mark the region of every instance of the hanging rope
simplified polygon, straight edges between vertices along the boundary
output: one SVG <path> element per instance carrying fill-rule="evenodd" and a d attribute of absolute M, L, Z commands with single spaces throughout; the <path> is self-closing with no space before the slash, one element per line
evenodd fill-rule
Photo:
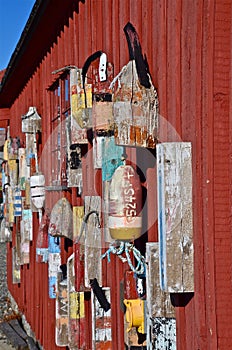
<path fill-rule="evenodd" d="M 114 254 L 118 256 L 122 261 L 122 263 L 127 262 L 130 268 L 135 274 L 139 275 L 144 274 L 146 269 L 145 266 L 145 258 L 140 252 L 134 245 L 128 242 L 122 242 L 121 240 L 119 247 L 115 247 L 114 245 L 111 245 L 107 251 L 103 254 L 101 258 L 103 259 L 107 257 L 109 263 L 110 261 L 110 254 Z M 135 266 L 133 265 L 130 254 L 131 250 L 132 252 L 134 257 L 137 261 L 137 265 Z M 122 256 L 123 253 L 125 253 L 125 257 Z"/>

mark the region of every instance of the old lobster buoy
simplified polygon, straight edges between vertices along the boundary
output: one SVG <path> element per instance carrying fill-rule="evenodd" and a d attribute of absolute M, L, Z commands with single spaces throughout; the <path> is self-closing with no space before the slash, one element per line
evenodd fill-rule
<path fill-rule="evenodd" d="M 40 223 L 37 239 L 36 248 L 36 261 L 39 263 L 47 263 L 48 261 L 48 236 L 49 220 L 49 216 L 45 213 L 42 218 L 42 219 Z"/>
<path fill-rule="evenodd" d="M 141 211 L 142 205 L 142 191 L 139 176 L 131 165 L 120 165 L 115 171 L 111 179 L 109 199 L 109 230 L 112 238 L 117 240 L 130 241 L 136 239 L 141 235 L 142 221 Z"/>
<path fill-rule="evenodd" d="M 62 236 L 66 237 L 70 239 L 73 239 L 73 217 L 71 205 L 67 199 L 63 197 L 57 201 L 52 210 L 50 220 L 49 228 L 49 232 L 51 236 Z"/>

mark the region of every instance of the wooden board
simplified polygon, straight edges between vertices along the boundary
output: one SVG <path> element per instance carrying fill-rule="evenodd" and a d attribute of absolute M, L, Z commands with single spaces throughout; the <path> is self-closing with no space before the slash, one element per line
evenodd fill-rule
<path fill-rule="evenodd" d="M 70 69 L 70 92 L 71 114 L 71 144 L 82 143 L 88 143 L 87 133 L 87 129 L 85 127 L 89 122 L 88 117 L 86 120 L 84 112 L 85 106 L 84 92 L 81 86 L 81 74 L 80 70 L 76 69 Z"/>
<path fill-rule="evenodd" d="M 92 349 L 95 350 L 101 349 L 108 350 L 112 350 L 112 323 L 111 308 L 106 313 L 101 306 L 97 298 L 91 290 L 92 319 Z M 110 288 L 105 287 L 103 289 L 106 299 L 110 304 Z"/>
<path fill-rule="evenodd" d="M 104 228 L 103 227 L 104 233 L 104 239 L 105 243 L 112 243 L 114 242 L 114 238 L 113 240 L 110 234 L 109 227 L 108 219 L 109 221 L 109 197 L 110 181 L 103 181 L 102 188 L 103 195 L 103 199 L 102 206 L 103 206 L 102 210 L 103 214 L 103 218 Z"/>
<path fill-rule="evenodd" d="M 146 312 L 147 324 L 147 349 L 150 350 L 154 349 L 165 350 L 176 350 L 176 331 L 175 308 L 172 306 L 169 293 L 162 291 L 160 287 L 159 274 L 159 242 L 150 242 L 146 244 L 146 259 L 147 267 L 146 288 L 147 308 Z"/>
<path fill-rule="evenodd" d="M 34 240 L 33 239 L 33 223 L 32 210 L 30 209 L 23 209 L 22 213 L 23 229 L 23 234 L 25 238 L 26 239 L 30 241 Z"/>
<path fill-rule="evenodd" d="M 64 196 L 63 198 L 59 199 L 53 207 L 52 210 L 50 218 L 49 229 L 49 233 L 53 236 L 62 236 L 66 237 L 70 239 L 73 239 L 73 215 L 70 203 L 69 202 Z"/>
<path fill-rule="evenodd" d="M 13 247 L 12 250 L 12 282 L 13 284 L 17 284 L 20 283 L 21 279 L 20 261 L 20 257 L 18 256 L 16 247 Z"/>
<path fill-rule="evenodd" d="M 58 237 L 54 237 L 49 234 L 48 239 L 49 244 L 48 249 L 48 276 L 49 292 L 49 296 L 51 299 L 55 299 L 57 294 L 57 278 L 59 270 L 61 263 L 61 255 L 60 244 L 59 242 L 60 238 Z"/>
<path fill-rule="evenodd" d="M 73 241 L 75 242 L 79 237 L 81 228 L 84 215 L 84 206 L 73 206 Z"/>
<path fill-rule="evenodd" d="M 158 224 L 160 251 L 160 278 L 162 291 L 170 292 L 194 292 L 194 284 L 193 244 L 192 201 L 192 182 L 191 151 L 191 143 L 165 143 L 157 145 L 157 167 L 158 189 Z"/>
<path fill-rule="evenodd" d="M 86 224 L 86 229 L 84 233 L 85 235 L 85 286 L 90 288 L 90 280 L 96 278 L 100 286 L 102 285 L 102 266 L 101 253 L 102 255 L 101 229 L 99 226 L 99 222 L 95 213 L 90 215 Z M 101 221 L 101 196 L 85 196 L 85 215 L 89 213 L 89 212 L 93 210 L 98 211 L 100 223 Z"/>
<path fill-rule="evenodd" d="M 119 145 L 155 148 L 158 132 L 158 98 L 157 93 L 153 85 L 148 89 L 144 87 L 139 83 L 135 61 L 131 60 L 127 65 L 122 68 L 120 78 L 120 86 L 115 91 L 113 97 L 114 105 L 113 110 L 115 125 L 115 142 Z"/>
<path fill-rule="evenodd" d="M 21 220 L 20 223 L 20 245 L 20 262 L 22 265 L 25 264 L 29 264 L 30 260 L 30 240 L 29 231 L 27 230 L 26 223 L 24 220 Z"/>
<path fill-rule="evenodd" d="M 0 232 L 0 240 L 1 244 L 3 242 L 8 242 L 12 241 L 12 230 L 11 232 L 10 228 L 6 227 L 6 221 L 4 217 L 1 221 Z"/>
<path fill-rule="evenodd" d="M 67 276 L 64 280 L 63 275 L 64 274 L 60 271 L 58 271 L 57 278 L 57 284 L 56 291 L 57 289 L 56 301 L 56 324 L 55 341 L 57 346 L 64 346 L 68 345 L 68 299 Z"/>
<path fill-rule="evenodd" d="M 84 292 L 77 292 L 75 289 L 75 282 L 74 259 L 74 253 L 68 258 L 67 265 L 67 273 L 68 285 L 67 283 L 68 291 L 68 347 L 72 350 L 85 349 L 86 345 L 85 334 L 85 317 L 84 296 Z"/>
<path fill-rule="evenodd" d="M 102 147 L 105 137 L 103 136 L 96 136 L 93 140 L 93 156 L 94 168 L 97 169 L 101 169 L 102 167 L 103 156 L 102 153 Z"/>
<path fill-rule="evenodd" d="M 76 156 L 75 152 L 80 151 L 79 148 L 80 145 L 76 145 L 73 150 L 73 145 L 71 145 L 71 116 L 69 116 L 66 120 L 66 125 L 65 123 L 66 131 L 66 136 L 67 152 L 67 156 L 68 160 L 66 166 L 67 182 L 67 186 L 70 187 L 78 187 L 78 194 L 81 194 L 82 188 L 82 169 L 81 156 L 80 159 L 80 163 L 77 167 L 73 166 L 72 161 L 73 156 Z"/>

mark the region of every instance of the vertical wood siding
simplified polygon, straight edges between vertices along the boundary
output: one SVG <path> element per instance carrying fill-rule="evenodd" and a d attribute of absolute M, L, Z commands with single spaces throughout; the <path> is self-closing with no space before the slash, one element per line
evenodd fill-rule
<path fill-rule="evenodd" d="M 77 11 L 73 11 L 68 19 L 62 17 L 65 23 L 54 24 L 51 16 L 51 25 L 62 26 L 61 32 L 57 31 L 57 40 L 51 44 L 45 55 L 39 59 L 40 63 L 32 73 L 31 77 L 10 108 L 11 137 L 21 135 L 21 116 L 28 110 L 29 106 L 35 106 L 42 117 L 43 128 L 41 153 L 51 130 L 47 117 L 49 108 L 49 97 L 46 89 L 54 79 L 51 71 L 70 64 L 81 67 L 88 56 L 98 49 L 107 53 L 109 61 L 114 64 L 115 76 L 129 60 L 128 50 L 123 28 L 129 20 L 135 27 L 139 36 L 143 52 L 146 54 L 153 83 L 157 87 L 160 105 L 161 127 L 160 141 L 183 141 L 192 143 L 194 247 L 195 257 L 195 290 L 188 300 L 186 295 L 180 294 L 176 301 L 177 345 L 178 350 L 214 349 L 226 350 L 231 346 L 232 320 L 232 290 L 231 281 L 232 275 L 231 194 L 231 98 L 231 0 L 198 0 L 194 1 L 182 0 L 173 1 L 169 0 L 87 0 L 79 3 Z M 30 248 L 30 264 L 21 267 L 21 283 L 14 285 L 11 280 L 11 264 L 12 248 L 8 243 L 8 283 L 10 291 L 33 329 L 37 338 L 46 350 L 58 350 L 63 348 L 55 345 L 55 300 L 48 298 L 48 276 L 47 265 L 36 263 L 35 248 L 38 229 L 38 219 L 34 213 L 34 238 Z M 119 259 L 112 257 L 110 263 L 103 261 L 103 285 L 111 289 L 112 335 L 113 349 L 123 349 L 124 329 L 123 313 L 120 307 L 120 283 L 123 279 L 126 268 Z M 149 241 L 157 241 L 157 216 L 155 164 L 145 167 L 144 186 L 147 190 L 147 219 L 148 235 L 142 238 L 143 246 L 147 236 Z M 92 169 L 91 152 L 83 163 L 83 174 L 85 181 L 83 195 L 93 196 L 101 195 L 101 175 L 99 170 Z M 86 327 L 90 327 L 91 321 L 90 301 L 86 302 Z M 131 151 L 131 158 L 142 164 L 142 152 Z M 72 205 L 83 205 L 83 199 L 76 199 L 76 192 L 73 188 Z M 72 252 L 72 247 L 62 251 L 62 261 L 65 262 Z M 47 27 L 40 34 L 40 41 L 46 35 Z M 90 335 L 86 341 L 90 350 L 92 341 Z M 40 55 L 35 45 L 34 54 Z M 55 12 L 57 1 L 53 1 Z"/>

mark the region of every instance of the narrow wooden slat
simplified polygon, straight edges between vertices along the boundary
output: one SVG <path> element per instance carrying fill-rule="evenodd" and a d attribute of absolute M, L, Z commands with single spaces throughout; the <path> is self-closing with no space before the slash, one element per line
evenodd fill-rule
<path fill-rule="evenodd" d="M 154 349 L 165 350 L 176 350 L 176 330 L 175 309 L 171 303 L 170 294 L 162 291 L 160 287 L 159 278 L 159 242 L 151 242 L 146 244 L 146 253 L 147 271 L 146 288 L 147 310 L 146 314 L 147 322 L 147 349 L 150 350 Z"/>
<path fill-rule="evenodd" d="M 86 229 L 84 233 L 85 235 L 85 286 L 90 288 L 90 280 L 96 278 L 99 284 L 102 285 L 102 271 L 101 248 L 101 229 L 99 226 L 101 215 L 101 196 L 85 196 L 85 215 L 93 211 L 94 211 L 89 217 L 86 223 Z M 98 212 L 98 218 L 96 217 Z"/>

